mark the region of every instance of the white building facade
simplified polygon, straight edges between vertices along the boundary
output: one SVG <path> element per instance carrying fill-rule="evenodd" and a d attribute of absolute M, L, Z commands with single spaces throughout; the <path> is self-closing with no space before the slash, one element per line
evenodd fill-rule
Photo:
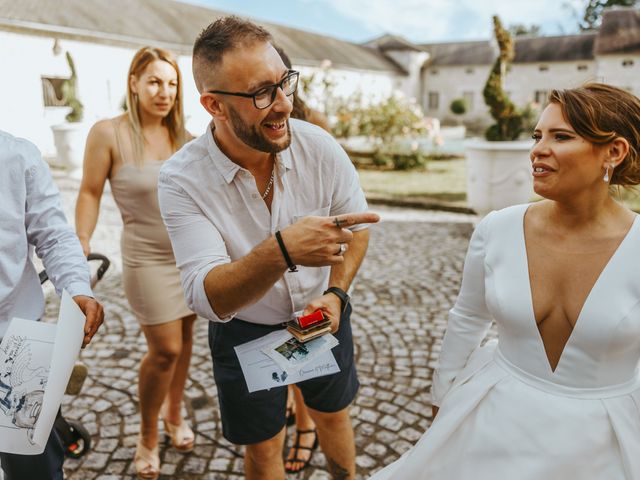
<path fill-rule="evenodd" d="M 60 82 L 72 75 L 65 54 L 70 53 L 74 61 L 77 77 L 76 93 L 84 108 L 83 130 L 87 132 L 89 127 L 98 120 L 122 113 L 126 89 L 128 68 L 135 52 L 143 45 L 164 47 L 176 55 L 183 79 L 184 110 L 187 129 L 194 135 L 200 135 L 211 119 L 200 104 L 191 69 L 191 49 L 197 34 L 210 23 L 226 13 L 170 0 L 111 0 L 107 3 L 96 0 L 42 0 L 25 3 L 8 0 L 0 0 L 0 62 L 3 72 L 0 79 L 0 129 L 30 140 L 38 146 L 45 156 L 55 162 L 56 151 L 51 127 L 65 122 L 65 116 L 69 111 L 59 90 Z M 394 62 L 378 52 L 363 46 L 276 25 L 265 24 L 277 44 L 283 47 L 302 75 L 316 78 L 316 89 L 323 89 L 323 79 L 330 80 L 334 95 L 349 97 L 359 91 L 366 98 L 372 100 L 388 97 L 400 86 L 405 76 L 404 71 Z M 312 98 L 323 99 L 319 91 Z M 323 108 L 321 100 L 316 107 Z"/>
<path fill-rule="evenodd" d="M 200 104 L 191 73 L 191 47 L 199 31 L 224 13 L 171 0 L 80 0 L 16 2 L 12 0 L 0 0 L 0 64 L 4 73 L 0 77 L 0 129 L 33 141 L 48 158 L 56 155 L 50 126 L 62 123 L 69 109 L 56 92 L 56 86 L 71 73 L 65 57 L 67 51 L 73 58 L 77 73 L 77 95 L 84 106 L 84 123 L 86 128 L 99 119 L 114 116 L 122 112 L 129 64 L 136 50 L 145 45 L 160 46 L 175 53 L 183 76 L 184 111 L 188 130 L 195 135 L 202 133 L 210 119 Z M 483 88 L 497 53 L 491 41 L 415 45 L 399 37 L 386 35 L 363 46 L 278 25 L 265 24 L 278 44 L 284 49 L 305 78 L 313 78 L 311 105 L 324 110 L 327 96 L 323 89 L 330 84 L 331 95 L 348 98 L 358 95 L 367 103 L 374 103 L 398 92 L 416 101 L 427 115 L 447 122 L 486 125 L 491 122 L 483 97 Z M 640 95 L 640 10 L 627 8 L 606 10 L 600 31 L 556 37 L 516 38 L 514 60 L 506 77 L 505 88 L 518 107 L 533 103 L 544 104 L 550 89 L 574 87 L 591 80 L 608 82 Z M 450 110 L 451 101 L 460 98 L 466 100 L 467 112 L 458 119 Z"/>
<path fill-rule="evenodd" d="M 0 109 L 0 129 L 10 132 L 14 135 L 26 138 L 36 143 L 47 158 L 56 155 L 50 126 L 65 123 L 65 115 L 70 111 L 69 107 L 51 105 L 51 99 L 45 99 L 49 82 L 70 77 L 71 72 L 64 53 L 69 52 L 74 61 L 78 79 L 77 86 L 77 95 L 84 107 L 84 125 L 86 130 L 97 120 L 122 113 L 126 91 L 127 73 L 136 48 L 115 46 L 75 40 L 58 40 L 49 37 L 0 31 L 0 61 L 11 74 L 0 75 L 0 91 L 4 92 Z M 183 89 L 187 128 L 195 133 L 202 132 L 208 121 L 206 113 L 200 106 L 191 73 L 191 59 L 187 56 L 178 56 L 178 61 L 183 77 Z"/>
<path fill-rule="evenodd" d="M 590 81 L 605 82 L 625 89 L 640 96 L 640 10 L 632 8 L 615 8 L 604 11 L 602 26 L 597 32 L 585 32 L 580 34 L 551 37 L 515 37 L 515 57 L 505 77 L 505 89 L 516 106 L 523 108 L 529 104 L 544 106 L 551 89 L 572 88 Z M 483 89 L 497 53 L 493 44 L 488 41 L 422 45 L 431 55 L 423 67 L 423 84 L 420 101 L 426 114 L 450 122 L 459 121 L 450 110 L 452 100 L 462 98 L 466 100 L 468 111 L 461 117 L 465 122 L 487 125 L 492 122 L 483 98 Z"/>

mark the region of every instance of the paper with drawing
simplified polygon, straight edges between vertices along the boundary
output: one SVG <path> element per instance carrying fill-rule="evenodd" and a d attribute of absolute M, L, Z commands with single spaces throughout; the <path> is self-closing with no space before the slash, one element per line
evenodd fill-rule
<path fill-rule="evenodd" d="M 235 347 L 236 352 L 246 381 L 249 392 L 257 391 L 300 382 L 313 378 L 336 373 L 340 370 L 331 350 L 324 351 L 312 360 L 290 371 L 285 370 L 271 358 L 262 351 L 271 347 L 275 344 L 282 344 L 292 337 L 288 330 L 278 330 L 260 338 Z"/>
<path fill-rule="evenodd" d="M 82 312 L 66 291 L 63 293 L 57 325 L 15 318 L 11 322 L 0 345 L 0 452 L 32 455 L 42 453 L 47 441 L 73 367 L 82 343 L 85 318 Z"/>

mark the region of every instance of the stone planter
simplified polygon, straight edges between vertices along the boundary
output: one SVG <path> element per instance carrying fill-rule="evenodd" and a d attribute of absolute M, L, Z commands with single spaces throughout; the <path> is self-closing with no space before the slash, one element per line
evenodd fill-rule
<path fill-rule="evenodd" d="M 465 138 L 466 133 L 466 129 L 465 125 L 458 125 L 456 126 L 449 126 L 441 127 L 439 133 L 440 137 L 446 141 L 451 139 L 456 140 L 461 140 Z"/>
<path fill-rule="evenodd" d="M 55 146 L 57 153 L 55 165 L 65 168 L 76 174 L 82 171 L 84 152 L 87 134 L 87 125 L 83 123 L 64 123 L 50 126 L 53 132 Z"/>
<path fill-rule="evenodd" d="M 465 143 L 465 147 L 467 171 L 467 205 L 480 215 L 512 205 L 528 202 L 533 197 L 531 164 L 529 157 L 529 151 L 531 147 L 531 141 L 492 142 L 474 139 Z"/>

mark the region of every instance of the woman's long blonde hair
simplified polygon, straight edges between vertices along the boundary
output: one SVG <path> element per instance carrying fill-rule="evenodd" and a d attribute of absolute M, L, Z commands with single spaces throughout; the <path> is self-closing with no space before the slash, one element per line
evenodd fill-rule
<path fill-rule="evenodd" d="M 166 50 L 159 48 L 146 46 L 137 51 L 132 60 L 127 77 L 127 94 L 126 98 L 127 112 L 132 132 L 132 144 L 135 163 L 142 164 L 143 148 L 145 140 L 142 131 L 139 108 L 137 97 L 132 91 L 130 81 L 132 76 L 139 78 L 150 63 L 156 60 L 164 61 L 170 64 L 176 71 L 178 83 L 174 104 L 167 116 L 163 118 L 162 122 L 168 129 L 173 151 L 177 151 L 186 141 L 186 134 L 184 126 L 184 120 L 182 102 L 182 82 L 180 70 L 174 57 Z"/>

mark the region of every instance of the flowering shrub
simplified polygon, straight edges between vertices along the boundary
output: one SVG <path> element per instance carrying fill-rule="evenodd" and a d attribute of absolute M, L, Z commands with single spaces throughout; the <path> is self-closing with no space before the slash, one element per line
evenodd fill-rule
<path fill-rule="evenodd" d="M 426 122 L 418 105 L 413 101 L 409 101 L 398 95 L 393 95 L 378 103 L 367 106 L 362 106 L 361 93 L 344 102 L 338 103 L 334 115 L 336 120 L 333 133 L 338 137 L 345 137 L 357 135 L 369 136 L 374 142 L 385 144 L 390 143 L 399 138 L 409 138 L 427 135 L 431 125 Z"/>
<path fill-rule="evenodd" d="M 339 138 L 346 138 L 354 136 L 364 136 L 368 138 L 374 150 L 372 159 L 375 165 L 390 166 L 396 169 L 407 169 L 425 166 L 427 158 L 420 149 L 417 139 L 430 136 L 434 126 L 430 120 L 424 118 L 421 110 L 417 104 L 398 95 L 393 95 L 378 103 L 367 106 L 363 106 L 360 95 L 355 95 L 348 100 L 337 104 L 333 117 L 335 121 L 332 129 L 335 136 Z"/>
<path fill-rule="evenodd" d="M 421 167 L 426 164 L 426 157 L 419 147 L 417 138 L 433 137 L 434 125 L 432 120 L 424 117 L 421 109 L 413 99 L 408 99 L 397 93 L 374 103 L 368 97 L 366 102 L 361 91 L 347 97 L 335 96 L 335 89 L 341 80 L 333 75 L 329 61 L 323 63 L 320 70 L 301 80 L 302 92 L 311 105 L 321 106 L 330 120 L 333 135 L 338 138 L 366 137 L 373 151 L 371 158 L 375 165 L 401 169 Z"/>
<path fill-rule="evenodd" d="M 418 148 L 412 149 L 401 148 L 400 146 L 396 146 L 392 149 L 382 148 L 376 150 L 373 155 L 373 161 L 375 165 L 391 167 L 395 170 L 406 170 L 424 167 L 427 163 L 428 158 Z"/>

